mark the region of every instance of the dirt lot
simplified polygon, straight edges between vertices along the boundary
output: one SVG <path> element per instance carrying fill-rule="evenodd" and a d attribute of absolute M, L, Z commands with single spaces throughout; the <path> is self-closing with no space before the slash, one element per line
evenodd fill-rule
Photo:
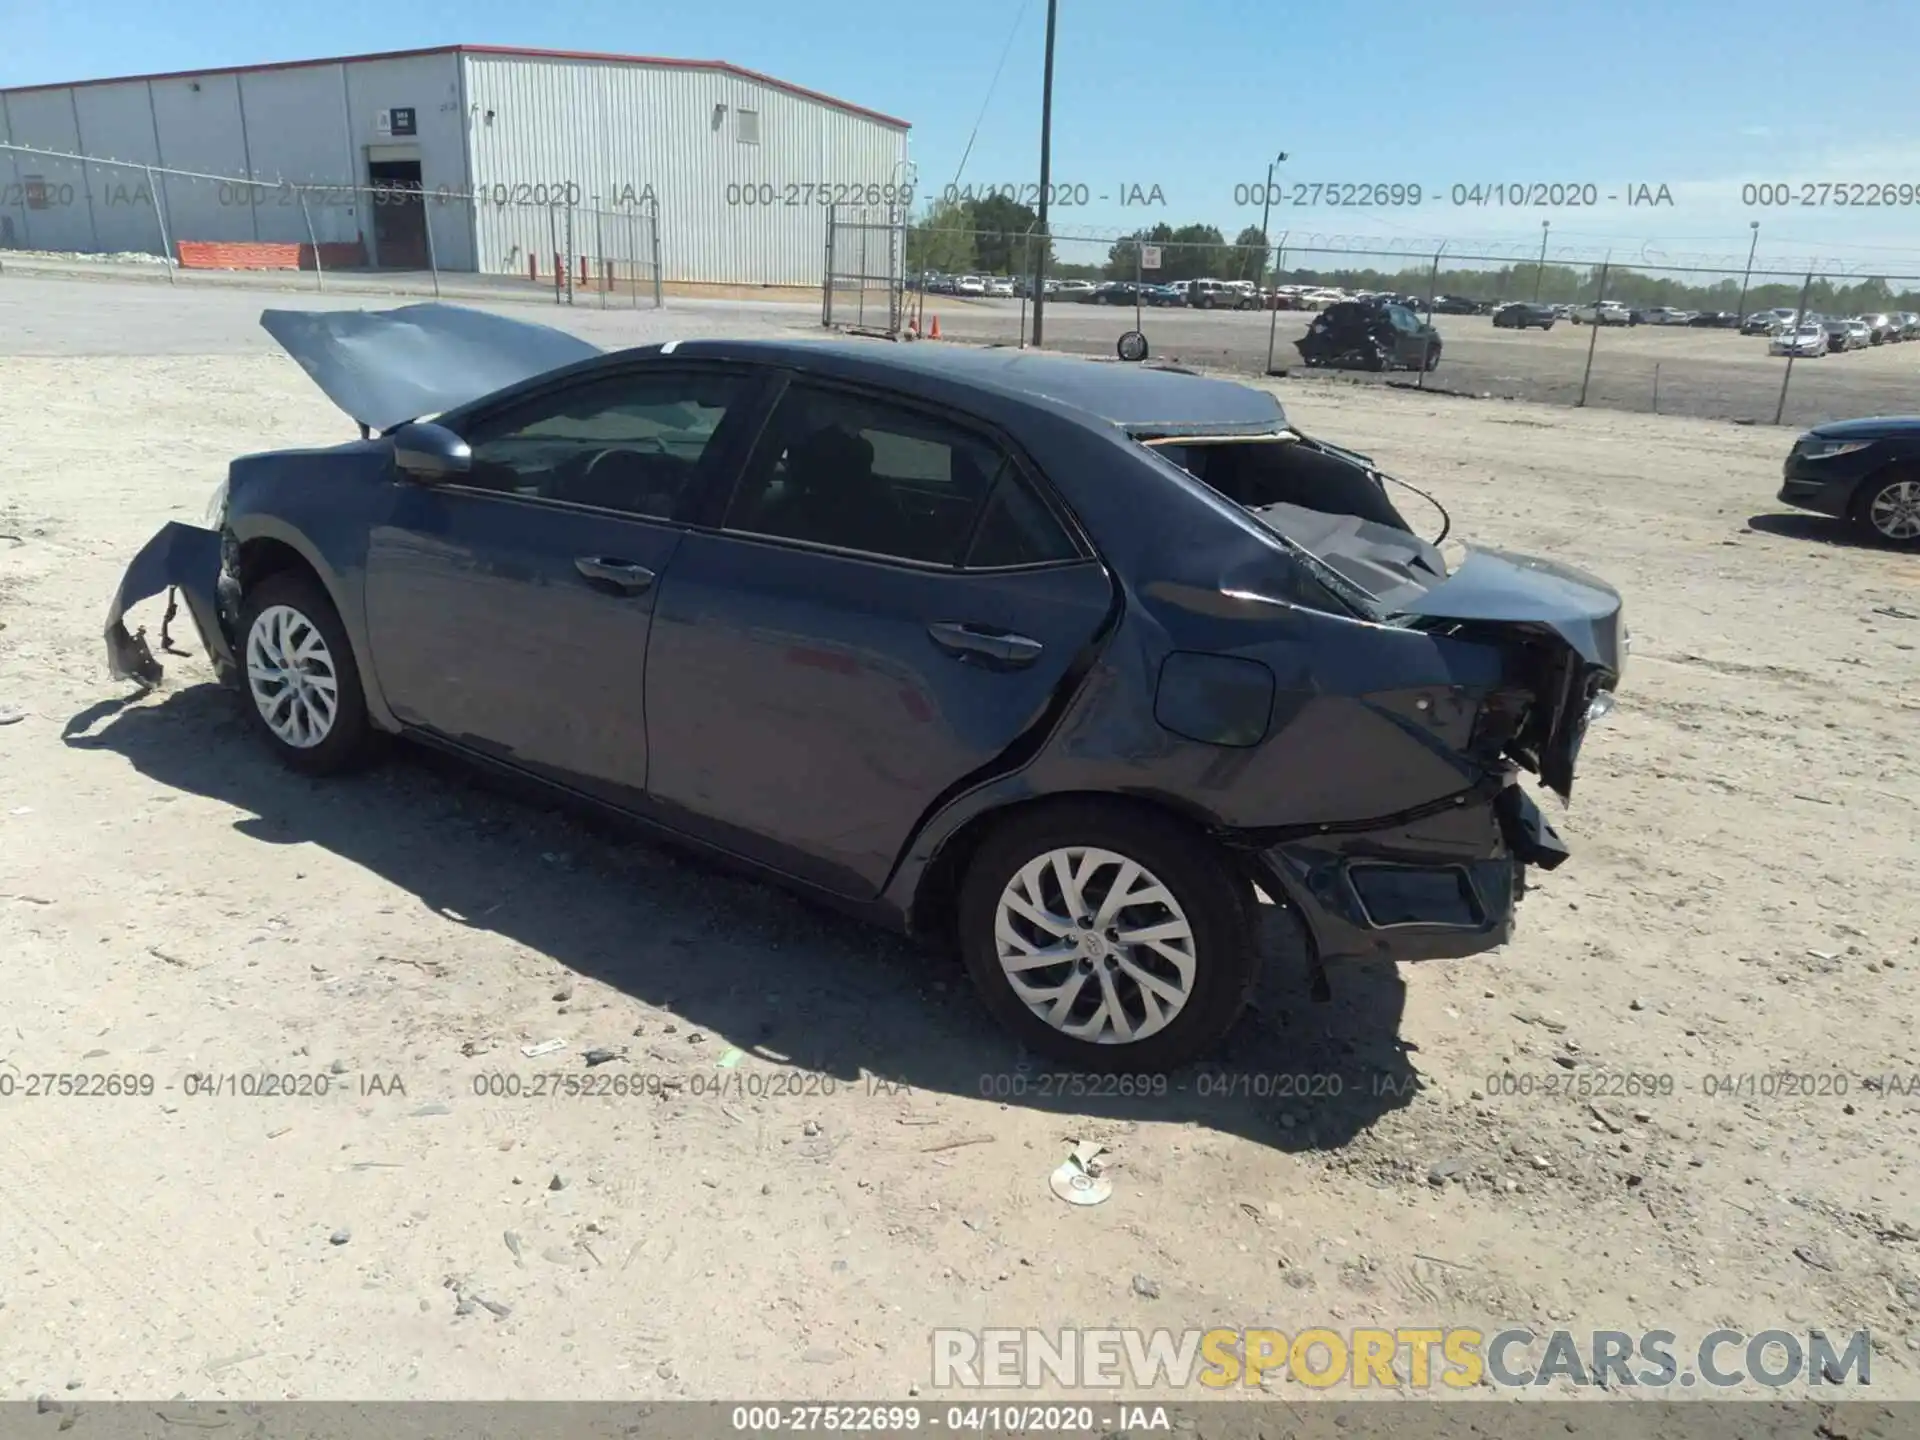
<path fill-rule="evenodd" d="M 937 1326 L 1469 1324 L 1668 1331 L 1873 1330 L 1875 1398 L 1920 1397 L 1920 914 L 1915 905 L 1920 576 L 1915 559 L 1859 548 L 1827 522 L 1771 514 L 1783 434 L 1760 428 L 1283 382 L 1297 420 L 1436 490 L 1462 534 L 1587 565 L 1625 591 L 1636 642 L 1619 709 L 1594 735 L 1563 831 L 1576 855 L 1528 896 L 1516 942 L 1490 958 L 1335 975 L 1333 1003 L 1313 1005 L 1276 929 L 1269 985 L 1219 1066 L 1174 1077 L 1162 1098 L 1061 1097 L 999 1037 L 945 961 L 409 755 L 346 784 L 295 780 L 260 753 L 197 654 L 143 700 L 105 675 L 99 626 L 123 565 L 163 520 L 197 518 L 232 453 L 344 438 L 350 428 L 294 366 L 253 340 L 258 300 L 136 286 L 8 281 L 0 291 L 0 893 L 0 1397 L 606 1398 L 932 1395 L 928 1331 Z M 485 1094 L 546 1070 L 581 1076 L 596 1046 L 652 1095 L 531 1100 Z M 1046 1182 L 1075 1137 L 1111 1147 L 1113 1198 L 1092 1208 L 1062 1205 Z M 26 1076 L 101 1073 L 154 1077 L 144 1098 L 26 1098 Z M 669 309 L 641 339 L 723 323 Z M 251 1096 L 264 1074 L 325 1095 Z M 188 1074 L 214 1075 L 220 1093 L 187 1095 Z"/>
<path fill-rule="evenodd" d="M 1441 365 L 1426 382 L 1455 392 L 1566 405 L 1578 404 L 1591 344 L 1593 363 L 1586 404 L 1592 408 L 1772 423 L 1780 399 L 1785 360 L 1766 355 L 1766 340 L 1725 331 L 1653 326 L 1605 328 L 1594 343 L 1592 326 L 1559 323 L 1549 331 L 1496 330 L 1487 316 L 1437 316 L 1433 318 L 1445 346 Z M 1294 347 L 1313 316 L 1301 313 L 1227 312 L 1147 308 L 1140 313 L 1140 325 L 1159 358 L 1259 375 L 1266 371 L 1270 329 L 1276 367 L 1292 367 L 1294 379 L 1314 384 L 1414 383 L 1414 375 L 1305 372 Z M 1803 426 L 1831 419 L 1912 412 L 1920 386 L 1920 343 L 1904 343 L 1795 362 L 1782 423 Z M 1135 326 L 1133 309 L 1054 302 L 1045 310 L 1045 334 L 1049 347 L 1111 356 L 1119 334 Z M 927 313 L 940 315 L 943 336 L 969 341 L 1016 343 L 1020 334 L 1019 302 L 928 296 Z"/>

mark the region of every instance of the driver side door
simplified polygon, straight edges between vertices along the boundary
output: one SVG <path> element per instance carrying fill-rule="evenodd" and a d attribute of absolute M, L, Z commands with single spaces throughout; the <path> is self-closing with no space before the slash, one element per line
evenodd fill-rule
<path fill-rule="evenodd" d="M 472 471 L 435 485 L 398 478 L 388 520 L 371 534 L 367 561 L 366 612 L 376 678 L 396 718 L 418 731 L 632 809 L 642 803 L 649 769 L 643 679 L 658 587 L 710 482 L 734 477 L 762 383 L 748 371 L 686 365 L 595 374 L 451 421 L 473 452 Z"/>

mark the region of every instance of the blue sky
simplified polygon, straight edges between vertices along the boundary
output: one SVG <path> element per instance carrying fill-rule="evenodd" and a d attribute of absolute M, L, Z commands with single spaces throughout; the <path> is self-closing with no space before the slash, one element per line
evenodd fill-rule
<path fill-rule="evenodd" d="M 1860 266 L 1920 268 L 1920 203 L 1875 210 L 1743 205 L 1743 182 L 1890 182 L 1920 189 L 1920 4 L 1913 0 L 1565 0 L 1537 5 L 1508 0 L 1379 0 L 1364 7 L 1188 0 L 1181 4 L 1062 0 L 1057 41 L 1053 173 L 1056 186 L 1085 186 L 1089 205 L 1054 212 L 1054 229 L 1108 234 L 1155 221 L 1214 223 L 1229 233 L 1260 218 L 1257 205 L 1235 204 L 1235 185 L 1258 187 L 1275 152 L 1288 151 L 1282 185 L 1384 182 L 1423 187 L 1421 206 L 1276 208 L 1271 230 L 1294 238 L 1374 236 L 1408 250 L 1444 238 L 1454 250 L 1538 247 L 1545 218 L 1552 253 L 1674 259 L 1745 254 L 1757 217 L 1762 263 L 1841 257 Z M 1044 0 L 988 0 L 965 8 L 886 0 L 741 0 L 685 6 L 602 0 L 336 0 L 327 6 L 226 6 L 193 1 L 157 9 L 143 0 L 0 0 L 9 12 L 0 86 L 461 42 L 612 51 L 727 60 L 910 119 L 921 194 L 951 185 L 978 122 L 960 185 L 1029 185 L 1036 180 Z M 1454 205 L 1451 188 L 1518 183 L 1592 184 L 1603 203 L 1592 209 Z M 1640 185 L 1668 187 L 1673 203 L 1632 207 L 1605 200 Z M 1121 206 L 1132 186 L 1165 205 Z"/>

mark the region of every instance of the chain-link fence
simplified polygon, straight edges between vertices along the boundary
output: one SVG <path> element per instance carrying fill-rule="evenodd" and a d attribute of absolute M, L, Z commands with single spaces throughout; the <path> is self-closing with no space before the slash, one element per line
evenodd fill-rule
<path fill-rule="evenodd" d="M 81 258 L 158 266 L 175 285 L 290 274 L 313 287 L 484 299 L 549 299 L 561 303 L 660 307 L 663 302 L 659 212 L 653 196 L 629 204 L 609 205 L 575 185 L 498 187 L 473 193 L 426 189 L 414 182 L 343 185 L 266 181 L 185 171 L 0 144 L 0 268 L 52 267 Z"/>
<path fill-rule="evenodd" d="M 1568 405 L 1797 425 L 1845 416 L 1910 410 L 1920 359 L 1920 276 L 1870 272 L 1859 264 L 1811 259 L 1794 264 L 1752 253 L 1676 256 L 1645 245 L 1629 256 L 1547 245 L 1392 241 L 1323 235 L 1285 237 L 1274 247 L 1170 243 L 1126 237 L 1055 235 L 1047 255 L 1041 343 L 1052 349 L 1112 356 L 1124 331 L 1141 330 L 1155 359 L 1257 374 L 1322 375 Z M 999 344 L 1033 343 L 1032 297 L 1042 246 L 1035 234 L 909 228 L 907 239 L 909 307 L 940 319 L 943 338 Z M 1400 302 L 1375 345 L 1318 343 L 1308 333 L 1330 306 L 1363 295 Z M 1820 338 L 1793 339 L 1798 326 L 1818 327 Z"/>
<path fill-rule="evenodd" d="M 826 327 L 890 337 L 898 336 L 907 324 L 905 260 L 907 215 L 900 208 L 874 209 L 834 205 L 827 210 L 822 298 L 822 324 Z"/>

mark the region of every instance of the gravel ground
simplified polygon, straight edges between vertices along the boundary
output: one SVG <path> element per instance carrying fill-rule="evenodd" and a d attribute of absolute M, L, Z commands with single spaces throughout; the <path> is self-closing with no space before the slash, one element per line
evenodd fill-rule
<path fill-rule="evenodd" d="M 7 279 L 0 291 L 0 720 L 0 1062 L 0 1197 L 0 1397 L 604 1398 L 928 1396 L 933 1326 L 1466 1324 L 1673 1330 L 1687 1346 L 1715 1328 L 1874 1331 L 1874 1398 L 1919 1398 L 1920 926 L 1914 903 L 1920 570 L 1771 504 L 1784 437 L 1767 429 L 1280 381 L 1297 420 L 1435 491 L 1465 536 L 1584 564 L 1624 590 L 1636 644 L 1618 709 L 1593 737 L 1563 830 L 1575 857 L 1528 896 L 1515 942 L 1487 958 L 1336 974 L 1331 1004 L 1312 1004 L 1276 916 L 1269 984 L 1219 1064 L 1172 1077 L 1163 1096 L 1095 1098 L 1045 1092 L 941 959 L 409 753 L 344 784 L 298 780 L 264 757 L 196 654 L 145 699 L 105 677 L 99 623 L 124 564 L 162 521 L 197 518 L 231 454 L 347 438 L 352 428 L 257 332 L 258 294 Z M 738 307 L 564 319 L 642 339 L 775 327 Z M 1113 1198 L 1091 1209 L 1061 1205 L 1046 1180 L 1076 1138 L 1110 1147 Z M 497 1094 L 541 1072 L 584 1076 L 595 1048 L 641 1095 L 532 1100 Z M 55 1072 L 153 1076 L 147 1097 L 25 1099 L 20 1077 Z M 270 1096 L 184 1093 L 188 1074 L 294 1076 L 297 1094 Z"/>
<path fill-rule="evenodd" d="M 1435 316 L 1446 347 L 1441 367 L 1431 375 L 1307 372 L 1292 347 L 1313 317 L 1297 311 L 1278 314 L 1144 309 L 1139 317 L 1156 358 L 1247 375 L 1265 375 L 1270 351 L 1290 381 L 1318 385 L 1425 384 L 1455 394 L 1577 407 L 1584 391 L 1587 408 L 1738 421 L 1799 427 L 1861 415 L 1910 413 L 1920 386 L 1920 342 L 1795 361 L 1782 406 L 1786 360 L 1767 356 L 1765 339 L 1680 327 L 1605 328 L 1595 341 L 1593 328 L 1562 323 L 1547 331 L 1495 331 L 1487 317 Z M 47 277 L 100 279 L 124 294 L 145 286 L 194 294 L 185 335 L 136 338 L 167 347 L 204 345 L 248 327 L 262 295 L 275 305 L 320 308 L 417 303 L 435 298 L 431 275 L 384 272 L 329 276 L 321 293 L 310 275 L 286 276 L 268 287 L 257 274 L 186 272 L 168 287 L 165 267 L 0 255 L 8 270 L 1 293 L 25 282 L 25 300 L 0 293 L 0 312 L 32 327 Z M 632 333 L 706 333 L 715 322 L 736 333 L 819 328 L 819 300 L 759 297 L 745 290 L 733 298 L 666 298 L 677 319 L 661 320 L 644 294 L 637 309 L 632 295 L 579 293 L 571 306 L 555 306 L 551 291 L 507 276 L 441 276 L 442 299 L 582 328 L 596 339 Z M 1018 344 L 1031 323 L 1017 300 L 928 296 L 925 314 L 940 317 L 943 337 L 967 343 Z M 1135 325 L 1134 310 L 1054 302 L 1046 312 L 1047 346 L 1071 353 L 1111 356 L 1120 335 Z M 883 327 L 888 307 L 884 288 L 855 286 L 835 294 L 835 323 L 864 328 Z M 45 345 L 67 344 L 64 325 L 45 327 Z M 178 299 L 143 303 L 178 308 Z"/>
<path fill-rule="evenodd" d="M 1577 406 L 1591 347 L 1593 364 L 1585 402 L 1591 408 L 1771 424 L 1779 407 L 1786 360 L 1766 355 L 1766 340 L 1725 331 L 1649 326 L 1594 329 L 1560 322 L 1549 331 L 1495 330 L 1488 317 L 1438 315 L 1433 318 L 1444 344 L 1442 363 L 1424 383 L 1462 394 Z M 1208 312 L 1148 308 L 1138 317 L 1155 357 L 1260 376 L 1266 369 L 1272 332 L 1274 365 L 1311 384 L 1416 384 L 1413 373 L 1306 372 L 1292 343 L 1303 335 L 1313 315 L 1303 312 Z M 1912 412 L 1920 373 L 1920 343 L 1900 343 L 1794 363 L 1781 423 L 1796 426 L 1872 414 Z M 1133 309 L 1051 302 L 1044 313 L 1045 339 L 1050 348 L 1111 356 L 1120 333 L 1135 327 Z M 1021 327 L 1019 302 L 928 296 L 925 311 L 941 319 L 943 337 L 972 342 L 1018 343 Z"/>

